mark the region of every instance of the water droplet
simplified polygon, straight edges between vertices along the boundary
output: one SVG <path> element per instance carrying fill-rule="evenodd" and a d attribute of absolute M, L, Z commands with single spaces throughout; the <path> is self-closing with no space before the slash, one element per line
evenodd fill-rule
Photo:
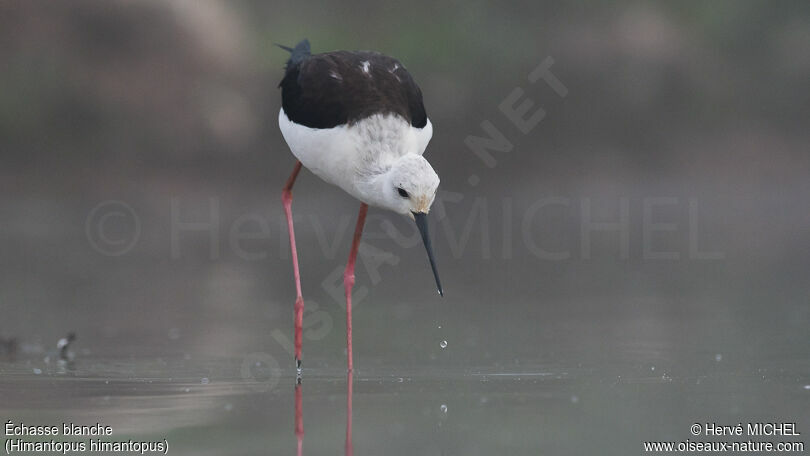
<path fill-rule="evenodd" d="M 806 385 L 805 384 L 803 388 L 806 390 L 810 390 L 810 384 Z"/>
<path fill-rule="evenodd" d="M 438 325 L 438 329 L 442 329 L 442 325 Z"/>
<path fill-rule="evenodd" d="M 652 366 L 651 369 L 651 371 L 655 371 L 655 366 Z"/>
<path fill-rule="evenodd" d="M 439 345 L 443 349 L 447 347 L 448 345 L 447 341 L 446 340 L 442 340 Z"/>
<path fill-rule="evenodd" d="M 723 357 L 722 354 L 719 353 L 715 355 L 715 361 L 718 362 L 722 361 Z"/>
<path fill-rule="evenodd" d="M 38 368 L 33 368 L 33 373 L 36 375 L 40 375 L 42 372 L 42 370 Z"/>
<path fill-rule="evenodd" d="M 210 381 L 209 378 L 205 377 L 201 379 L 201 384 L 209 384 Z"/>
<path fill-rule="evenodd" d="M 570 398 L 571 402 L 574 404 L 578 403 L 579 401 L 579 400 L 578 396 L 574 395 L 573 394 Z"/>
<path fill-rule="evenodd" d="M 224 407 L 224 410 L 229 412 L 232 411 L 233 407 L 234 406 L 230 403 L 226 403 Z"/>
<path fill-rule="evenodd" d="M 440 411 L 445 414 L 447 413 L 448 409 L 447 405 L 443 404 L 440 407 Z"/>

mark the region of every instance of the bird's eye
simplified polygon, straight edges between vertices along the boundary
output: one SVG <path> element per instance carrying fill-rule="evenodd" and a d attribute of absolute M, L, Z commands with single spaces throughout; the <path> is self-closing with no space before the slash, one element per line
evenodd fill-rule
<path fill-rule="evenodd" d="M 401 188 L 397 188 L 398 193 L 401 197 L 405 198 L 409 198 L 409 196 L 408 192 Z"/>

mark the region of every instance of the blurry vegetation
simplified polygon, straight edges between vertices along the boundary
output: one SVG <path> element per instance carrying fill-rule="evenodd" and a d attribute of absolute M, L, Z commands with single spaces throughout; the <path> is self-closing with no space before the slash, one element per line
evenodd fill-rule
<path fill-rule="evenodd" d="M 620 141 L 626 130 L 691 128 L 747 116 L 746 121 L 768 121 L 798 128 L 810 95 L 810 38 L 807 2 L 625 2 L 624 6 L 586 2 L 530 2 L 514 3 L 458 2 L 387 4 L 374 2 L 306 3 L 182 1 L 79 1 L 64 3 L 13 1 L 0 5 L 0 57 L 5 67 L 0 75 L 0 144 L 5 164 L 30 164 L 43 154 L 64 164 L 103 160 L 114 166 L 121 159 L 159 168 L 172 163 L 214 163 L 240 153 L 260 157 L 270 143 L 278 144 L 274 123 L 278 100 L 277 83 L 285 56 L 272 43 L 291 43 L 308 36 L 316 51 L 343 48 L 377 49 L 399 57 L 419 78 L 434 113 L 457 137 L 469 133 L 541 57 L 553 55 L 565 79 L 574 87 L 567 124 L 580 130 L 597 122 L 602 127 L 583 132 L 622 149 L 646 153 L 671 131 L 654 131 L 638 145 Z"/>

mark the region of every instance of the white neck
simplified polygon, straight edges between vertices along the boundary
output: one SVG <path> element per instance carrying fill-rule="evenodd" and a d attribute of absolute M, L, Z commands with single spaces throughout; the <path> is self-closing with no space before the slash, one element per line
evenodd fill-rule
<path fill-rule="evenodd" d="M 391 165 L 384 167 L 379 167 L 380 171 L 372 174 L 367 174 L 355 182 L 355 186 L 359 194 L 360 199 L 372 206 L 379 207 L 384 207 L 386 191 L 392 186 L 388 173 L 391 169 Z"/>

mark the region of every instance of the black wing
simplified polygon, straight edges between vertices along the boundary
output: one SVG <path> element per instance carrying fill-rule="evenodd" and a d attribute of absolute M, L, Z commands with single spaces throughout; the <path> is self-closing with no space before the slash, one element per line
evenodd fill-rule
<path fill-rule="evenodd" d="M 409 73 L 398 60 L 378 53 L 363 51 L 338 51 L 309 56 L 295 61 L 289 60 L 284 78 L 280 84 L 282 91 L 282 108 L 292 122 L 312 128 L 331 128 L 339 125 L 350 124 L 375 114 L 397 114 L 417 128 L 423 128 L 427 122 L 421 91 Z"/>

